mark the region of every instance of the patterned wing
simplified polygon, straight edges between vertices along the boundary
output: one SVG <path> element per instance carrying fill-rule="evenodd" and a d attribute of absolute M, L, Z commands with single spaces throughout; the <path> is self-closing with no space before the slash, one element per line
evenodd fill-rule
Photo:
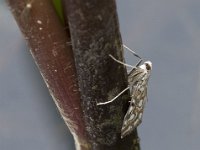
<path fill-rule="evenodd" d="M 149 76 L 149 74 L 143 70 L 142 70 L 139 68 L 138 68 L 130 74 L 129 82 L 131 79 L 132 81 L 130 84 L 132 88 L 131 89 L 131 98 L 132 98 L 127 112 L 124 118 L 124 119 L 121 131 L 121 138 L 131 133 L 142 121 L 143 112 L 144 108 L 147 98 L 147 84 Z"/>

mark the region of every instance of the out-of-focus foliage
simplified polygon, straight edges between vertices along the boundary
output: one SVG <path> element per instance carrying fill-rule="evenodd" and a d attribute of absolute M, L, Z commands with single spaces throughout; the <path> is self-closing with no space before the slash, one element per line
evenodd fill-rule
<path fill-rule="evenodd" d="M 61 0 L 52 0 L 53 3 L 57 13 L 62 23 L 64 24 L 64 20 L 63 9 Z"/>

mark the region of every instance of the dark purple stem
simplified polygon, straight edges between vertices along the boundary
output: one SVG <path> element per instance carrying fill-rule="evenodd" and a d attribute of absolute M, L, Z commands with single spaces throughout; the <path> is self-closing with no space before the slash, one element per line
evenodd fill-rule
<path fill-rule="evenodd" d="M 46 83 L 51 95 L 61 114 L 65 122 L 69 128 L 74 137 L 76 144 L 77 149 L 79 148 L 82 150 L 88 149 L 89 145 L 86 132 L 85 127 L 83 116 L 82 109 L 80 105 L 80 94 L 78 89 L 76 76 L 76 72 L 74 64 L 73 54 L 70 43 L 71 41 L 69 33 L 66 29 L 61 23 L 56 13 L 51 1 L 47 0 L 8 0 L 8 3 L 21 31 L 24 35 L 30 47 L 32 55 L 38 67 L 43 78 Z"/>
<path fill-rule="evenodd" d="M 132 134 L 123 139 L 119 138 L 123 119 L 128 106 L 129 96 L 128 92 L 119 97 L 116 101 L 110 104 L 101 106 L 96 105 L 97 102 L 104 102 L 109 100 L 116 95 L 122 90 L 127 87 L 127 75 L 125 67 L 118 64 L 109 57 L 110 53 L 119 60 L 123 60 L 121 44 L 122 45 L 117 16 L 115 1 L 111 0 L 63 0 L 65 11 L 65 15 L 66 23 L 69 27 L 62 25 L 58 17 L 50 0 L 7 0 L 11 9 L 20 28 L 26 38 L 31 49 L 32 55 L 60 112 L 64 120 L 74 137 L 77 149 L 84 150 L 139 150 L 139 145 L 136 131 Z M 71 42 L 73 47 L 73 52 L 70 44 Z"/>

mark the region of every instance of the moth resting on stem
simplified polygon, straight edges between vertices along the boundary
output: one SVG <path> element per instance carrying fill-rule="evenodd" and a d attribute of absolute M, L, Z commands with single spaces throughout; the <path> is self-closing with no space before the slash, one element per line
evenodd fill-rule
<path fill-rule="evenodd" d="M 123 65 L 127 67 L 131 67 L 132 68 L 131 70 L 128 74 L 128 82 L 129 86 L 127 87 L 112 99 L 106 102 L 97 103 L 97 105 L 105 105 L 111 103 L 124 93 L 125 91 L 130 90 L 131 95 L 131 99 L 129 107 L 127 112 L 124 118 L 122 127 L 121 132 L 121 138 L 122 138 L 129 134 L 142 122 L 142 118 L 145 105 L 145 104 L 147 100 L 147 90 L 148 82 L 152 68 L 152 63 L 149 61 L 145 61 L 142 65 L 142 58 L 132 50 L 126 46 L 124 44 L 123 47 L 127 49 L 129 51 L 135 56 L 139 59 L 138 63 L 134 66 L 125 63 L 119 60 L 118 60 L 110 54 L 109 56 L 115 61 L 118 63 Z"/>

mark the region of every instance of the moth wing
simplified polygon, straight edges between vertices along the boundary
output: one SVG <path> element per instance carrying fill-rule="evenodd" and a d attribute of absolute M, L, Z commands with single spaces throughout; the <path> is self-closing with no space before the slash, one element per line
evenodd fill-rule
<path fill-rule="evenodd" d="M 146 84 L 142 83 L 145 81 L 140 80 L 135 84 L 137 85 L 133 85 L 133 88 L 131 92 L 132 95 L 131 96 L 132 98 L 127 112 L 124 118 L 122 127 L 121 132 L 121 138 L 122 138 L 127 135 L 131 133 L 140 123 L 141 125 L 143 113 L 144 108 L 147 98 L 147 88 Z M 145 90 L 140 90 L 143 88 Z"/>
<path fill-rule="evenodd" d="M 135 114 L 136 110 L 136 108 L 133 102 L 131 101 L 133 100 L 131 100 L 128 110 L 124 118 L 122 127 L 121 132 L 121 138 L 122 138 L 127 135 L 131 133 L 134 129 L 135 127 L 134 128 L 133 124 L 137 118 L 137 115 Z"/>
<path fill-rule="evenodd" d="M 134 84 L 141 79 L 141 77 L 144 73 L 144 71 L 140 68 L 133 68 L 128 74 L 128 81 L 129 85 Z"/>

